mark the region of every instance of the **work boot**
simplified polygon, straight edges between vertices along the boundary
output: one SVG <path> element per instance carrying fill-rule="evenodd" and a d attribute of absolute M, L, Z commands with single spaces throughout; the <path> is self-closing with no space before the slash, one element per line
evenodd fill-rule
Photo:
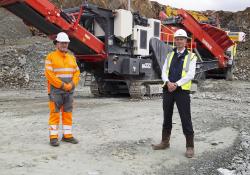
<path fill-rule="evenodd" d="M 56 147 L 57 145 L 58 147 L 60 143 L 59 142 L 57 138 L 53 138 L 51 139 L 50 140 L 50 145 Z"/>
<path fill-rule="evenodd" d="M 194 136 L 192 135 L 186 135 L 186 153 L 185 154 L 187 158 L 192 158 L 194 155 Z"/>
<path fill-rule="evenodd" d="M 152 144 L 152 148 L 155 150 L 162 150 L 170 147 L 170 142 L 169 144 L 171 134 L 171 130 L 163 129 L 162 132 L 162 140 L 160 144 Z"/>
<path fill-rule="evenodd" d="M 76 138 L 72 137 L 68 138 L 64 138 L 63 136 L 62 141 L 67 142 L 74 144 L 78 144 L 79 142 Z"/>

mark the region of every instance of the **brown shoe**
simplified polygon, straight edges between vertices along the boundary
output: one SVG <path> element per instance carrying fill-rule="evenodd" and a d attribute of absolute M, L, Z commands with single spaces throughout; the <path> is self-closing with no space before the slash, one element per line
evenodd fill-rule
<path fill-rule="evenodd" d="M 169 144 L 171 134 L 171 130 L 163 129 L 162 132 L 162 140 L 160 144 L 152 144 L 153 151 L 154 150 L 161 150 L 166 149 L 170 147 L 170 142 Z"/>
<path fill-rule="evenodd" d="M 187 147 L 186 149 L 186 153 L 185 154 L 187 158 L 192 158 L 194 155 L 194 148 L 192 147 Z"/>
<path fill-rule="evenodd" d="M 50 140 L 50 145 L 56 147 L 60 145 L 60 144 L 57 138 L 53 138 L 51 139 Z"/>
<path fill-rule="evenodd" d="M 186 153 L 185 154 L 187 158 L 191 158 L 194 157 L 194 135 L 186 135 Z"/>
<path fill-rule="evenodd" d="M 64 138 L 63 136 L 62 141 L 67 142 L 74 144 L 78 144 L 80 142 L 75 138 L 74 137 L 68 138 Z"/>

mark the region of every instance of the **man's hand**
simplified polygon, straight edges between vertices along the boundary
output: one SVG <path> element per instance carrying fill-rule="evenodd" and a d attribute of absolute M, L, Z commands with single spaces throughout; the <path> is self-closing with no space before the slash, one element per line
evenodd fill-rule
<path fill-rule="evenodd" d="M 168 82 L 167 87 L 168 87 L 168 91 L 171 92 L 175 91 L 177 88 L 177 84 L 176 83 Z"/>
<path fill-rule="evenodd" d="M 64 90 L 68 92 L 72 90 L 73 86 L 72 83 L 65 83 L 63 87 Z"/>

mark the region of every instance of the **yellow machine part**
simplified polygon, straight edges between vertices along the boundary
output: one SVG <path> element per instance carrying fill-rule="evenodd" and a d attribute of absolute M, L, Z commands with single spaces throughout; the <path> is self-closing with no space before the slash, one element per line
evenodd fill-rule
<path fill-rule="evenodd" d="M 194 11 L 189 10 L 188 12 L 198 21 L 208 21 L 209 19 L 208 17 L 201 13 Z M 179 9 L 173 8 L 170 6 L 166 6 L 166 15 L 169 17 L 173 16 L 177 16 L 177 10 Z"/>

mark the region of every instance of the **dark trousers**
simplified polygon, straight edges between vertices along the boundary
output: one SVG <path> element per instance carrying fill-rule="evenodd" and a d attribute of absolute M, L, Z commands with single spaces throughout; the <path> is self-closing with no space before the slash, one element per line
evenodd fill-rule
<path fill-rule="evenodd" d="M 181 119 L 182 127 L 184 135 L 193 135 L 194 133 L 191 119 L 190 100 L 190 95 L 189 91 L 182 90 L 179 86 L 174 92 L 169 92 L 165 87 L 163 90 L 163 108 L 164 114 L 163 129 L 170 130 L 172 129 L 172 120 L 174 104 L 176 101 L 176 103 L 179 113 Z"/>

